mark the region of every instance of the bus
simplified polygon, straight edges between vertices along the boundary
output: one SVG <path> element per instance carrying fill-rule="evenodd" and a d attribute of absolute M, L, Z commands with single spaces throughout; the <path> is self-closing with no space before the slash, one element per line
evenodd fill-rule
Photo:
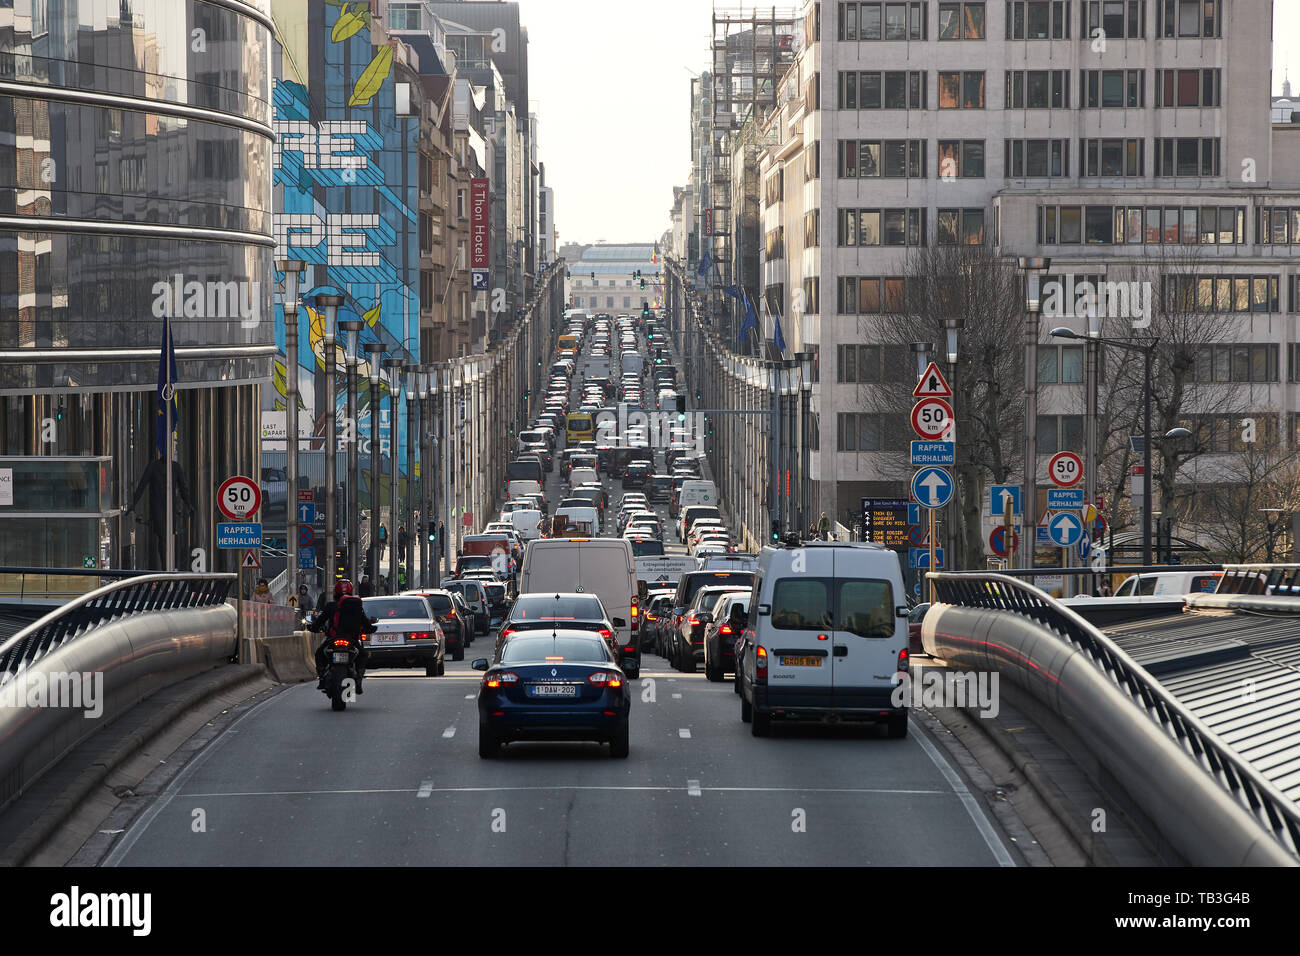
<path fill-rule="evenodd" d="M 589 412 L 575 412 L 568 415 L 566 425 L 566 443 L 572 445 L 578 442 L 595 440 L 595 420 L 593 414 Z"/>
<path fill-rule="evenodd" d="M 557 344 L 557 350 L 559 354 L 563 354 L 572 352 L 575 356 L 578 350 L 579 342 L 577 335 L 567 334 L 559 336 Z"/>

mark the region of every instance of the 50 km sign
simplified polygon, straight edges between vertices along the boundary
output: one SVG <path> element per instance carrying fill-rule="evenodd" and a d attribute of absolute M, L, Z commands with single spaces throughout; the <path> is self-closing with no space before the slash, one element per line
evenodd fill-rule
<path fill-rule="evenodd" d="M 224 481 L 219 488 L 217 502 L 219 508 L 224 515 L 236 522 L 259 511 L 261 506 L 261 492 L 259 487 L 252 479 L 241 476 L 235 476 Z"/>
<path fill-rule="evenodd" d="M 937 439 L 949 435 L 953 427 L 954 416 L 953 411 L 948 402 L 940 398 L 926 398 L 915 405 L 912 411 L 911 420 L 915 432 L 923 438 Z"/>
<path fill-rule="evenodd" d="M 1060 487 L 1071 487 L 1077 484 L 1083 477 L 1083 465 L 1079 456 L 1071 452 L 1059 452 L 1052 457 L 1049 462 L 1049 478 L 1056 485 Z"/>

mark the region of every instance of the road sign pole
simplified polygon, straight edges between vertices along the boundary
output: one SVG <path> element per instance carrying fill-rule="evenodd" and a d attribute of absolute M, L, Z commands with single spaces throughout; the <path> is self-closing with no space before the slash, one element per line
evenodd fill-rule
<path fill-rule="evenodd" d="M 1006 529 L 1004 542 L 1006 547 L 1008 567 L 1014 567 L 1016 558 L 1016 542 L 1012 525 L 1012 517 L 1013 505 L 1011 497 L 1004 497 L 1004 507 L 1003 511 L 1004 525 Z"/>
<path fill-rule="evenodd" d="M 929 560 L 928 571 L 934 571 L 936 567 L 935 560 L 936 510 L 935 508 L 928 509 L 928 532 Z M 935 602 L 935 587 L 933 579 L 929 580 L 929 596 L 931 605 Z"/>

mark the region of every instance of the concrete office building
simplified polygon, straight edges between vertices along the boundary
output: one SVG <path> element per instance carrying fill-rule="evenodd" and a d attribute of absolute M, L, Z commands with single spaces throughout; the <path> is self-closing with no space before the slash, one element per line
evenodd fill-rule
<path fill-rule="evenodd" d="M 804 350 L 817 355 L 811 472 L 819 508 L 848 524 L 864 496 L 906 496 L 887 411 L 870 403 L 863 384 L 880 382 L 892 367 L 912 368 L 912 355 L 879 347 L 881 314 L 899 284 L 909 246 L 985 242 L 1000 256 L 1050 256 L 1052 275 L 1117 275 L 1141 257 L 1158 258 L 1177 243 L 1181 255 L 1194 255 L 1212 307 L 1223 312 L 1224 339 L 1205 360 L 1224 363 L 1223 381 L 1233 392 L 1232 406 L 1272 417 L 1294 439 L 1300 365 L 1292 314 L 1300 310 L 1300 124 L 1270 123 L 1271 3 L 1118 1 L 910 2 L 824 2 L 803 4 L 798 58 L 781 79 L 777 104 L 758 124 L 774 142 L 761 153 L 764 293 L 783 319 L 787 356 Z M 1042 351 L 1059 371 L 1039 389 L 1039 454 L 1081 447 L 1082 390 L 1077 349 L 1049 339 L 1044 322 Z M 857 364 L 851 380 L 841 380 L 842 350 L 864 347 L 871 368 Z M 1199 458 L 1202 477 L 1212 472 L 1214 454 Z M 1058 322 L 1082 330 L 1081 319 Z"/>

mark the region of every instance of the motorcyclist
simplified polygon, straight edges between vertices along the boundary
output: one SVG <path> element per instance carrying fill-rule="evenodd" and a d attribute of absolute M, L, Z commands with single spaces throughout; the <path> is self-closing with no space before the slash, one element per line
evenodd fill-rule
<path fill-rule="evenodd" d="M 318 689 L 324 690 L 328 666 L 328 655 L 326 649 L 333 639 L 341 637 L 357 638 L 361 649 L 356 662 L 357 676 L 357 694 L 362 693 L 361 681 L 369 655 L 364 643 L 359 640 L 361 634 L 373 633 L 375 628 L 365 616 L 361 600 L 353 594 L 351 582 L 347 579 L 341 579 L 335 584 L 334 599 L 328 602 L 308 626 L 309 631 L 325 634 L 325 638 L 316 649 L 315 657 L 318 673 Z"/>

